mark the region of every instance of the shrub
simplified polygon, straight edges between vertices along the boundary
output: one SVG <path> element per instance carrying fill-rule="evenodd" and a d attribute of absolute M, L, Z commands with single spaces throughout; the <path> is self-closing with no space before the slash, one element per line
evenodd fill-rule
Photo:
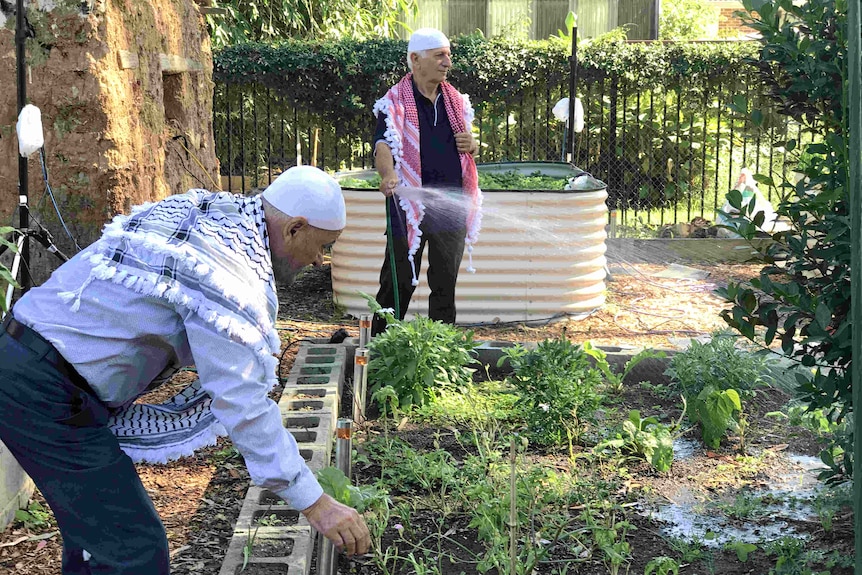
<path fill-rule="evenodd" d="M 368 365 L 369 391 L 371 397 L 383 387 L 391 386 L 397 396 L 400 409 L 407 409 L 414 405 L 420 406 L 434 399 L 438 389 L 463 386 L 471 382 L 474 369 L 467 367 L 475 362 L 472 352 L 479 344 L 473 340 L 473 333 L 420 315 L 409 321 L 397 321 L 391 314 L 387 314 L 388 325 L 386 330 L 372 339 L 368 346 L 372 357 Z M 380 405 L 381 409 L 386 409 L 387 405 Z"/>
<path fill-rule="evenodd" d="M 755 63 L 760 81 L 783 113 L 805 126 L 805 137 L 790 138 L 783 144 L 788 153 L 799 155 L 798 183 L 793 174 L 778 186 L 788 195 L 775 211 L 791 222 L 791 230 L 772 235 L 773 243 L 757 248 L 767 264 L 751 282 L 732 283 L 717 292 L 733 305 L 722 314 L 727 323 L 748 339 L 767 347 L 778 341 L 784 356 L 814 370 L 813 376 L 797 375 L 800 395 L 811 411 L 825 409 L 832 423 L 840 423 L 852 412 L 851 281 L 851 234 L 849 212 L 849 127 L 843 90 L 847 83 L 847 3 L 828 0 L 812 0 L 797 4 L 789 0 L 743 0 L 750 15 L 745 23 L 761 34 L 761 54 Z M 831 467 L 827 477 L 838 482 L 852 477 L 852 436 L 841 436 L 820 457 Z M 749 205 L 742 207 L 739 195 L 728 195 L 729 202 L 742 209 L 743 237 L 753 239 L 755 225 L 764 218 Z M 762 110 L 753 109 L 750 117 L 755 121 L 763 116 Z"/>
<path fill-rule="evenodd" d="M 728 429 L 739 426 L 739 415 L 743 409 L 743 399 L 753 397 L 755 387 L 767 384 L 769 365 L 765 358 L 737 348 L 733 336 L 716 334 L 708 343 L 701 343 L 693 339 L 689 348 L 673 356 L 665 373 L 679 385 L 687 405 L 686 414 L 693 423 L 700 424 L 704 441 L 708 445 L 716 449 Z"/>
<path fill-rule="evenodd" d="M 551 446 L 571 445 L 579 437 L 583 423 L 591 416 L 600 403 L 599 388 L 603 381 L 601 372 L 592 366 L 589 355 L 578 345 L 572 344 L 567 338 L 541 341 L 535 349 L 529 351 L 521 346 L 505 349 L 500 364 L 508 357 L 514 373 L 508 378 L 520 396 L 514 407 L 527 423 L 527 435 L 537 444 Z"/>

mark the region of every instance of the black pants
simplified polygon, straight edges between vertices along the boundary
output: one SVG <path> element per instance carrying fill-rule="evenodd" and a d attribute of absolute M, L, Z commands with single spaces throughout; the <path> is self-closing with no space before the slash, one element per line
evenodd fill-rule
<path fill-rule="evenodd" d="M 63 539 L 62 575 L 167 575 L 169 571 L 168 545 L 164 527 L 129 457 L 123 453 L 107 425 L 109 412 L 96 398 L 83 391 L 68 377 L 45 359 L 46 342 L 41 351 L 18 341 L 0 329 L 0 438 L 40 490 L 53 511 Z M 92 556 L 84 560 L 84 549 Z"/>
<path fill-rule="evenodd" d="M 428 245 L 428 267 L 427 278 L 430 291 L 429 300 L 429 318 L 447 323 L 454 324 L 456 316 L 455 301 L 455 287 L 465 245 L 466 228 L 429 233 L 421 226 L 423 232 L 420 244 L 414 258 L 416 269 L 416 276 L 419 277 L 422 257 L 426 244 Z M 415 288 L 412 284 L 412 271 L 408 256 L 407 238 L 399 234 L 393 234 L 393 240 L 400 309 L 395 311 L 398 318 L 402 320 L 406 313 Z M 395 292 L 392 279 L 389 246 L 388 242 L 380 276 L 380 287 L 375 300 L 384 308 L 395 308 Z M 376 335 L 385 330 L 386 326 L 385 319 L 376 314 L 372 323 L 372 335 Z"/>

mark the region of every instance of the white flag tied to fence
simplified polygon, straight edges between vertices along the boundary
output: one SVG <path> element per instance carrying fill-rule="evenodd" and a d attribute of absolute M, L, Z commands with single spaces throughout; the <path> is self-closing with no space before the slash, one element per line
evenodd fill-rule
<path fill-rule="evenodd" d="M 551 111 L 557 120 L 567 122 L 569 118 L 569 98 L 567 97 L 558 101 Z M 578 133 L 582 132 L 584 128 L 584 111 L 582 103 L 579 98 L 575 98 L 574 121 L 574 131 Z"/>

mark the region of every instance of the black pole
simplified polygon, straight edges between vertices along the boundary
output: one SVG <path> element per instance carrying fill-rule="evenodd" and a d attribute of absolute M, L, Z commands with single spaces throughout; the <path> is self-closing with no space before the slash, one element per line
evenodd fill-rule
<path fill-rule="evenodd" d="M 26 79 L 25 44 L 27 36 L 24 4 L 24 0 L 17 0 L 16 19 L 16 52 L 17 74 L 17 102 L 19 115 L 26 103 Z M 19 227 L 23 232 L 29 228 L 28 188 L 28 160 L 19 154 L 18 160 L 19 174 Z M 23 243 L 20 250 L 22 260 L 20 280 L 21 292 L 26 292 L 31 284 L 31 279 L 29 269 L 30 258 L 28 237 L 25 233 L 23 237 Z"/>
<path fill-rule="evenodd" d="M 574 123 L 577 82 L 577 25 L 572 27 L 572 54 L 570 58 L 569 104 L 569 111 L 567 129 L 567 146 L 570 153 L 570 162 L 575 163 Z"/>

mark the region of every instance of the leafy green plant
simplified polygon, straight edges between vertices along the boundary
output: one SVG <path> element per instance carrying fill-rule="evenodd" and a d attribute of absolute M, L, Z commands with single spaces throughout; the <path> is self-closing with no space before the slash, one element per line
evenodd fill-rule
<path fill-rule="evenodd" d="M 618 575 L 623 564 L 629 561 L 631 553 L 630 546 L 627 540 L 628 532 L 638 529 L 625 519 L 621 519 L 621 510 L 618 504 L 603 501 L 594 506 L 588 504 L 580 516 L 592 533 L 595 546 L 602 551 L 605 565 L 611 575 Z"/>
<path fill-rule="evenodd" d="M 617 373 L 612 370 L 607 360 L 607 354 L 602 350 L 593 346 L 589 340 L 583 343 L 583 350 L 595 359 L 596 366 L 604 375 L 611 390 L 616 393 L 621 393 L 623 390 L 623 382 L 630 372 L 641 362 L 648 359 L 661 359 L 666 357 L 666 353 L 648 348 L 642 350 L 628 360 L 625 364 L 622 372 Z"/>
<path fill-rule="evenodd" d="M 765 347 L 779 342 L 782 355 L 814 371 L 810 376 L 797 373 L 798 390 L 811 411 L 825 407 L 830 419 L 837 424 L 852 412 L 851 370 L 852 360 L 850 307 L 851 234 L 849 216 L 849 126 L 844 89 L 848 81 L 847 58 L 847 2 L 812 0 L 797 4 L 789 0 L 744 0 L 746 23 L 760 34 L 761 57 L 755 61 L 758 77 L 783 115 L 790 116 L 804 127 L 804 136 L 788 138 L 783 147 L 798 160 L 793 174 L 787 174 L 777 186 L 787 195 L 775 212 L 790 223 L 790 230 L 772 235 L 772 243 L 755 247 L 767 264 L 750 282 L 734 282 L 716 292 L 733 304 L 721 314 L 726 322 L 743 336 Z M 840 433 L 820 458 L 831 465 L 827 480 L 838 482 L 850 479 L 852 472 L 853 437 Z M 755 224 L 764 217 L 740 204 L 740 219 Z M 750 225 L 741 236 L 755 239 Z M 763 115 L 756 107 L 750 115 Z M 739 197 L 728 199 L 741 204 Z"/>
<path fill-rule="evenodd" d="M 682 538 L 671 537 L 666 539 L 668 546 L 678 554 L 682 563 L 692 563 L 703 559 L 707 554 L 704 540 L 695 536 L 689 540 Z"/>
<path fill-rule="evenodd" d="M 659 557 L 655 557 L 648 562 L 645 567 L 644 575 L 679 575 L 679 563 L 673 558 L 665 556 L 661 556 Z"/>
<path fill-rule="evenodd" d="M 343 472 L 338 468 L 330 466 L 317 471 L 317 478 L 324 492 L 340 503 L 352 507 L 362 514 L 371 504 L 382 499 L 388 499 L 387 494 L 374 486 L 354 486 Z"/>
<path fill-rule="evenodd" d="M 744 449 L 744 440 L 748 424 L 743 415 L 743 399 L 753 397 L 755 388 L 768 384 L 769 363 L 764 357 L 736 348 L 734 337 L 716 333 L 706 344 L 693 339 L 689 348 L 673 356 L 665 373 L 679 386 L 687 404 L 686 414 L 692 422 L 700 425 L 705 443 L 716 449 L 728 430 L 736 430 L 743 441 L 740 448 Z"/>
<path fill-rule="evenodd" d="M 369 389 L 372 396 L 384 386 L 392 387 L 398 398 L 400 409 L 406 409 L 412 406 L 420 406 L 434 399 L 438 390 L 442 388 L 453 388 L 470 383 L 474 369 L 467 367 L 475 362 L 472 352 L 479 344 L 473 340 L 473 333 L 423 316 L 418 316 L 409 321 L 398 320 L 390 313 L 383 312 L 387 319 L 387 329 L 372 340 L 369 345 L 372 359 L 368 362 L 368 373 Z M 367 296 L 373 312 L 381 313 L 380 306 Z M 389 407 L 382 403 L 381 408 L 385 410 Z"/>
<path fill-rule="evenodd" d="M 608 447 L 618 449 L 628 455 L 645 459 L 659 472 L 665 472 L 670 470 L 673 460 L 673 432 L 678 425 L 671 426 L 660 423 L 656 417 L 647 417 L 642 419 L 639 410 L 631 410 L 627 419 L 622 423 L 621 430 L 615 438 L 601 442 L 593 449 L 600 451 Z"/>
<path fill-rule="evenodd" d="M 36 530 L 44 528 L 49 525 L 52 516 L 50 510 L 45 507 L 38 501 L 31 501 L 28 505 L 26 509 L 20 509 L 15 511 L 15 520 L 22 523 L 25 528 L 29 530 Z"/>
<path fill-rule="evenodd" d="M 739 561 L 745 563 L 748 559 L 749 554 L 753 552 L 757 549 L 757 546 L 753 544 L 741 541 L 733 541 L 726 544 L 725 548 L 735 552 Z"/>
<path fill-rule="evenodd" d="M 520 174 L 514 171 L 495 173 L 479 172 L 479 185 L 481 189 L 496 190 L 563 190 L 567 182 L 567 178 L 562 178 L 544 175 L 540 171 L 536 171 L 528 175 Z"/>
<path fill-rule="evenodd" d="M 715 333 L 709 341 L 705 343 L 692 339 L 688 348 L 672 356 L 665 372 L 681 389 L 687 400 L 698 396 L 705 388 L 710 387 L 720 390 L 735 389 L 747 397 L 752 397 L 754 389 L 767 384 L 768 371 L 768 361 L 763 357 L 736 347 L 735 342 L 737 338 L 729 334 Z"/>
<path fill-rule="evenodd" d="M 805 541 L 797 537 L 786 536 L 764 544 L 763 548 L 767 555 L 775 557 L 776 562 L 774 567 L 770 569 L 769 575 L 828 575 L 829 571 L 813 571 L 812 564 L 822 559 L 811 552 L 806 551 Z"/>
<path fill-rule="evenodd" d="M 690 402 L 687 413 L 693 423 L 700 423 L 704 443 L 713 448 L 718 448 L 721 440 L 727 431 L 733 427 L 736 421 L 735 414 L 741 412 L 742 406 L 739 394 L 735 389 L 717 389 L 712 386 L 707 386 Z"/>
<path fill-rule="evenodd" d="M 583 423 L 591 417 L 600 402 L 599 387 L 602 381 L 601 372 L 592 367 L 589 356 L 581 346 L 573 344 L 566 338 L 541 341 L 535 349 L 529 350 L 520 345 L 503 350 L 503 356 L 498 363 L 498 367 L 508 359 L 514 372 L 507 379 L 514 385 L 519 397 L 514 407 L 526 422 L 528 437 L 537 444 L 549 446 L 559 446 L 568 445 L 571 451 L 573 443 L 579 438 Z"/>

